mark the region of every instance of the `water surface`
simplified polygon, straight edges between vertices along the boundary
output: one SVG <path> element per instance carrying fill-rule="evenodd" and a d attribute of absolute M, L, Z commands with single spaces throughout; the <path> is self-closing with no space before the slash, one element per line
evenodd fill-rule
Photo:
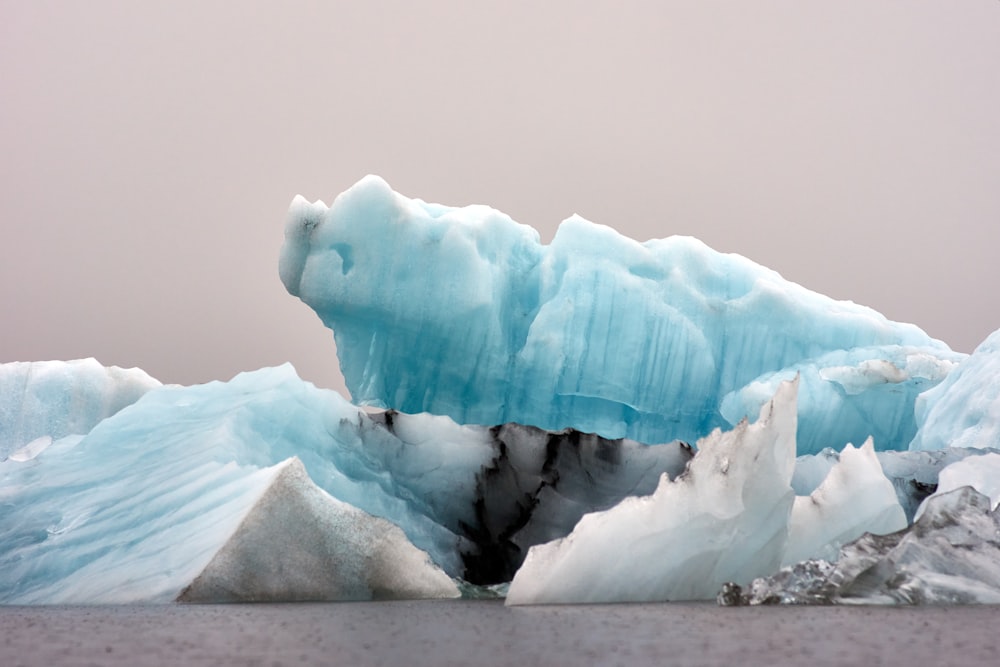
<path fill-rule="evenodd" d="M 805 665 L 813 667 L 828 665 L 1000 665 L 1000 607 L 783 607 L 721 608 L 709 603 L 681 603 L 528 607 L 506 608 L 500 601 L 468 600 L 323 604 L 187 605 L 117 607 L 0 607 L 0 663 L 3 667 L 71 665 L 249 665 L 265 667 L 305 665 L 642 665 Z"/>

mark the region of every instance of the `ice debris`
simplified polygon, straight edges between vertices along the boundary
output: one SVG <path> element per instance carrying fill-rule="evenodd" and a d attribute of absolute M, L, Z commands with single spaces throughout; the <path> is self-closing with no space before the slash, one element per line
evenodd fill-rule
<path fill-rule="evenodd" d="M 717 598 L 721 604 L 941 604 L 1000 603 L 1000 512 L 991 509 L 989 498 L 966 486 L 930 499 L 924 512 L 911 527 L 886 535 L 867 534 L 842 548 L 835 564 L 820 560 L 805 561 L 783 569 L 773 576 L 752 580 L 745 593 L 737 583 L 730 582 L 723 586 Z"/>
<path fill-rule="evenodd" d="M 337 197 L 331 207 L 297 198 L 289 211 L 279 273 L 288 291 L 308 304 L 334 332 L 343 373 L 354 401 L 416 413 L 445 414 L 462 423 L 492 424 L 514 422 L 556 430 L 569 427 L 611 438 L 626 437 L 649 443 L 679 439 L 690 442 L 728 424 L 718 410 L 724 397 L 767 373 L 779 371 L 838 350 L 906 345 L 945 365 L 955 357 L 948 348 L 913 325 L 892 322 L 871 309 L 816 294 L 739 255 L 721 254 L 688 236 L 638 242 L 575 215 L 562 223 L 550 245 L 541 245 L 537 232 L 486 206 L 455 208 L 405 198 L 371 175 Z M 908 382 L 906 392 L 869 392 L 880 401 L 879 410 L 828 423 L 824 445 L 840 447 L 853 438 L 892 431 L 908 412 L 918 382 Z M 886 405 L 888 423 L 865 425 L 865 420 L 879 421 Z"/>

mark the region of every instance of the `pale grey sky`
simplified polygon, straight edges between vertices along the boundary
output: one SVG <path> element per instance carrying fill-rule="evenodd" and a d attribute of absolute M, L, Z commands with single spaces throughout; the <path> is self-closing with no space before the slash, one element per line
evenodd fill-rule
<path fill-rule="evenodd" d="M 95 357 L 105 364 L 142 367 L 163 381 L 188 383 L 229 378 L 237 372 L 291 360 L 302 376 L 324 386 L 342 387 L 331 334 L 307 307 L 285 293 L 276 273 L 285 212 L 295 194 L 328 202 L 366 173 L 378 173 L 407 195 L 448 204 L 488 203 L 551 237 L 558 222 L 574 212 L 640 239 L 688 233 L 723 251 L 743 254 L 812 289 L 872 306 L 894 319 L 912 322 L 966 352 L 1000 325 L 997 250 L 1000 246 L 1000 3 L 995 0 L 706 0 L 643 2 L 338 2 L 0 1 L 0 361 Z"/>

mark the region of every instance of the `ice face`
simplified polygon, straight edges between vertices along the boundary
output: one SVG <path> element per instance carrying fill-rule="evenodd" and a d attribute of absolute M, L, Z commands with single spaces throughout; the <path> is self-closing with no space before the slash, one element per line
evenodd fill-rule
<path fill-rule="evenodd" d="M 685 473 L 673 481 L 663 479 L 653 495 L 626 499 L 612 509 L 583 516 L 570 536 L 533 548 L 511 583 L 506 604 L 529 604 L 713 599 L 723 582 L 751 578 L 776 570 L 783 556 L 794 495 L 789 484 L 794 466 L 795 442 L 795 382 L 781 384 L 772 402 L 765 405 L 756 424 L 740 423 L 733 431 L 716 431 L 698 443 L 698 451 Z"/>
<path fill-rule="evenodd" d="M 789 530 L 788 543 L 782 561 L 783 565 L 794 564 L 810 558 L 834 559 L 842 545 L 868 531 L 880 534 L 891 533 L 908 526 L 906 515 L 898 500 L 894 485 L 885 477 L 870 437 L 860 449 L 848 444 L 840 454 L 839 459 L 815 491 L 807 496 L 797 496 L 794 503 Z"/>
<path fill-rule="evenodd" d="M 955 462 L 943 468 L 939 474 L 937 490 L 922 503 L 916 514 L 918 518 L 935 496 L 946 494 L 966 486 L 971 487 L 991 500 L 991 509 L 996 510 L 1000 502 L 1000 454 L 994 450 L 989 450 L 980 456 L 966 458 Z"/>
<path fill-rule="evenodd" d="M 299 461 L 293 458 L 279 465 L 277 476 L 243 519 L 239 526 L 199 575 L 176 596 L 181 602 L 222 602 L 397 599 L 458 597 L 458 587 L 444 572 L 431 563 L 426 553 L 415 548 L 399 527 L 333 498 L 314 484 Z"/>
<path fill-rule="evenodd" d="M 725 581 L 750 581 L 749 572 L 772 573 L 783 563 L 836 554 L 841 545 L 868 532 L 887 533 L 908 526 L 893 484 L 886 478 L 870 440 L 859 448 L 847 446 L 811 495 L 795 497 L 790 483 L 795 465 L 795 381 L 780 383 L 773 399 L 763 406 L 757 423 L 740 422 L 732 432 L 717 431 L 698 442 L 698 451 L 684 474 L 672 482 L 664 479 L 652 496 L 627 499 L 609 510 L 584 516 L 568 537 L 532 548 L 510 586 L 507 604 L 646 601 L 713 599 Z"/>
<path fill-rule="evenodd" d="M 0 364 L 0 461 L 24 448 L 19 454 L 21 458 L 35 456 L 55 439 L 74 434 L 81 435 L 88 433 L 96 424 L 134 402 L 145 393 L 162 384 L 141 370 L 102 366 L 93 358 L 69 361 L 15 362 Z"/>
<path fill-rule="evenodd" d="M 933 450 L 947 447 L 1000 448 L 1000 384 L 997 380 L 1000 375 L 1000 329 L 991 335 L 939 385 L 920 396 L 916 405 L 916 415 L 919 428 L 909 447 L 913 450 Z"/>
<path fill-rule="evenodd" d="M 832 565 L 823 561 L 807 561 L 782 570 L 773 576 L 753 581 L 743 596 L 731 583 L 718 598 L 724 604 L 816 603 L 821 604 L 939 604 L 1000 603 L 1000 542 L 995 538 L 1000 532 L 1000 513 L 990 510 L 990 499 L 967 486 L 930 499 L 922 516 L 909 528 L 887 535 L 866 535 L 843 547 L 837 561 Z"/>
<path fill-rule="evenodd" d="M 891 451 L 875 452 L 882 469 L 882 473 L 894 487 L 898 501 L 904 511 L 908 523 L 912 523 L 918 506 L 939 487 L 939 475 L 946 467 L 970 457 L 977 459 L 988 453 L 1000 453 L 996 450 L 980 449 L 947 448 L 943 450 L 927 451 Z M 825 449 L 815 455 L 798 456 L 792 486 L 798 496 L 808 495 L 816 490 L 840 459 L 840 453 L 832 449 Z M 970 460 L 970 468 L 976 470 L 981 466 Z M 955 483 L 949 490 L 960 485 Z"/>
<path fill-rule="evenodd" d="M 643 442 L 692 441 L 727 423 L 718 411 L 722 398 L 764 375 L 836 350 L 895 345 L 918 347 L 947 360 L 949 349 L 913 326 L 891 322 L 870 309 L 815 294 L 742 257 L 715 252 L 693 238 L 676 237 L 639 243 L 576 216 L 563 222 L 550 245 L 541 245 L 536 232 L 487 207 L 448 208 L 402 197 L 378 177 L 368 177 L 337 198 L 331 207 L 297 198 L 290 209 L 279 271 L 287 290 L 312 307 L 335 334 L 341 367 L 355 402 L 446 415 L 462 423 L 490 424 L 516 422 L 556 430 L 568 427 L 613 438 L 626 436 Z M 839 446 L 854 438 L 835 431 L 825 436 Z M 909 401 L 909 394 L 886 393 L 883 402 Z M 909 408 L 892 405 L 893 420 Z M 843 422 L 854 432 L 858 419 Z"/>
<path fill-rule="evenodd" d="M 841 449 L 847 442 L 860 443 L 872 436 L 876 450 L 906 450 L 916 431 L 914 404 L 918 395 L 940 383 L 967 355 L 939 349 L 896 346 L 883 346 L 834 351 L 758 378 L 723 398 L 720 409 L 722 415 L 731 425 L 746 417 L 752 417 L 773 394 L 779 382 L 800 375 L 798 449 L 800 454 L 816 453 L 825 448 Z"/>
<path fill-rule="evenodd" d="M 629 494 L 652 491 L 661 474 L 678 475 L 692 455 L 679 442 L 652 447 L 569 431 L 553 433 L 511 424 L 493 428 L 457 425 L 448 418 L 390 412 L 368 415 L 334 393 L 301 381 L 289 365 L 239 375 L 231 381 L 189 387 L 169 386 L 151 391 L 133 405 L 98 424 L 87 436 L 68 436 L 31 455 L 10 456 L 0 468 L 0 603 L 154 602 L 171 600 L 338 599 L 450 595 L 455 590 L 448 575 L 484 584 L 508 580 L 531 545 L 569 532 L 583 513 L 612 506 Z"/>
<path fill-rule="evenodd" d="M 447 544 L 447 554 L 457 561 L 456 536 L 430 518 L 435 502 L 446 502 L 430 493 L 423 496 L 424 511 L 382 489 L 415 488 L 422 468 L 413 465 L 390 481 L 391 463 L 406 467 L 405 455 L 387 447 L 366 460 L 357 422 L 340 423 L 357 415 L 357 410 L 331 392 L 322 392 L 299 380 L 289 366 L 244 374 L 227 383 L 154 389 L 128 408 L 101 422 L 84 438 L 70 436 L 56 441 L 32 459 L 0 462 L 0 482 L 5 510 L 0 516 L 0 602 L 15 603 L 160 602 L 176 598 L 255 517 L 288 515 L 291 506 L 301 510 L 300 521 L 339 525 L 329 517 L 339 515 L 341 525 L 375 524 L 346 516 L 332 501 L 319 502 L 320 492 L 289 476 L 288 462 L 301 458 L 313 478 L 343 497 L 362 497 L 369 508 L 382 510 L 432 546 Z M 368 543 L 353 550 L 335 535 L 309 552 L 323 562 L 347 562 L 366 559 L 386 531 L 370 527 Z M 293 596 L 326 598 L 333 593 L 355 594 L 361 584 L 333 589 L 288 589 Z M 445 479 L 458 466 L 464 473 L 470 464 L 458 454 L 449 465 L 425 456 L 424 465 L 440 465 Z M 412 573 L 413 582 L 428 578 L 427 569 L 441 571 L 429 562 Z M 257 548 L 294 552 L 286 543 L 270 541 Z M 340 442 L 329 435 L 338 429 L 358 442 Z M 268 587 L 254 591 L 252 586 L 241 594 L 266 598 Z M 309 578 L 309 570 L 292 569 L 288 575 Z M 264 533 L 277 533 L 273 517 Z M 475 457 L 474 444 L 462 450 Z M 244 543 L 236 553 L 252 553 Z M 400 564 L 416 562 L 412 554 Z M 379 455 L 392 462 L 379 465 Z"/>

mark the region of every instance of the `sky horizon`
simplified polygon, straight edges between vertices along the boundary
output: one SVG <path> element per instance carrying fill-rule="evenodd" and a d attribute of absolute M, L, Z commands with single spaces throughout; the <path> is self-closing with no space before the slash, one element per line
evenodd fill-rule
<path fill-rule="evenodd" d="M 639 240 L 682 234 L 695 236 L 719 251 L 741 254 L 812 290 L 870 306 L 893 320 L 910 322 L 966 353 L 1000 326 L 996 253 L 1000 237 L 1000 3 L 995 0 L 762 1 L 550 3 L 405 2 L 249 4 L 237 8 L 222 2 L 0 2 L 0 141 L 4 154 L 0 184 L 0 313 L 0 362 L 94 357 L 106 365 L 139 366 L 165 383 L 199 383 L 289 361 L 307 381 L 344 391 L 331 334 L 308 307 L 286 293 L 276 273 L 287 207 L 296 195 L 327 202 L 370 172 L 407 196 L 450 205 L 487 204 L 536 229 L 547 243 L 560 222 L 574 213 Z"/>

